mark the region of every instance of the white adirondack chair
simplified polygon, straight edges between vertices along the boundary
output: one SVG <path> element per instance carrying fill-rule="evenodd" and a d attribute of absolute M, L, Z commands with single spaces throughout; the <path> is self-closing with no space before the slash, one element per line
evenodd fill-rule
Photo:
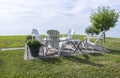
<path fill-rule="evenodd" d="M 39 34 L 37 29 L 32 29 L 32 36 L 35 37 L 36 41 L 37 40 L 44 45 L 46 44 L 46 41 L 41 38 L 40 34 Z"/>
<path fill-rule="evenodd" d="M 103 45 L 103 35 L 105 31 L 101 32 L 101 33 L 97 38 L 95 41 L 96 42 L 92 42 L 91 43 L 90 38 L 94 38 L 92 37 L 86 37 L 86 40 L 84 42 L 85 48 L 86 50 L 90 48 L 92 48 L 93 51 L 93 49 L 96 50 L 103 51 L 104 50 Z M 97 44 L 97 43 L 100 39 L 100 44 Z"/>
<path fill-rule="evenodd" d="M 53 48 L 58 49 L 58 56 L 60 56 L 60 54 L 62 47 L 63 44 L 62 41 L 59 40 L 59 35 L 60 35 L 59 31 L 55 30 L 49 30 L 48 29 L 47 34 L 46 40 L 48 44 L 48 48 Z"/>

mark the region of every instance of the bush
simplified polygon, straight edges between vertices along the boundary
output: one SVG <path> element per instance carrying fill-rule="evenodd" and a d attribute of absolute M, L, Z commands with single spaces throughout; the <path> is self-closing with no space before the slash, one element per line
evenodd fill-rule
<path fill-rule="evenodd" d="M 42 43 L 41 43 L 33 37 L 30 35 L 29 34 L 26 38 L 26 42 L 29 47 L 31 54 L 31 55 L 35 57 L 38 56 L 40 47 L 42 46 Z"/>
<path fill-rule="evenodd" d="M 39 46 L 39 47 L 43 45 L 37 40 L 33 39 L 30 40 L 27 40 L 27 45 L 32 47 L 36 47 Z"/>
<path fill-rule="evenodd" d="M 27 42 L 29 40 L 36 39 L 30 35 L 27 35 L 25 41 Z"/>

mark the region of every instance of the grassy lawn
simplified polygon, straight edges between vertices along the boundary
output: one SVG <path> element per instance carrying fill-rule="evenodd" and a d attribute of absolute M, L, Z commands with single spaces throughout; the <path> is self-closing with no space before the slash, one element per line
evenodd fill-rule
<path fill-rule="evenodd" d="M 0 48 L 4 48 L 15 47 L 20 47 L 24 46 L 25 38 L 25 36 L 0 36 Z"/>
<path fill-rule="evenodd" d="M 98 53 L 96 53 L 82 54 L 71 56 L 51 58 L 42 59 L 36 60 L 32 60 L 26 61 L 23 59 L 24 51 L 25 50 L 20 50 L 8 51 L 0 52 L 0 78 L 120 78 L 120 38 L 107 38 L 105 43 L 104 44 L 107 49 L 111 50 L 111 52 L 109 53 L 102 52 Z M 7 47 L 23 47 L 24 45 L 25 36 L 0 36 L 0 48 Z M 83 38 L 84 36 L 75 35 L 74 38 L 83 40 L 85 38 Z"/>

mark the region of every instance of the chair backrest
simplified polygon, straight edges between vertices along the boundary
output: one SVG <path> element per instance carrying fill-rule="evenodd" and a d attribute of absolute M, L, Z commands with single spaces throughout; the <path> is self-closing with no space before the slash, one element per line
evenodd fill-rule
<path fill-rule="evenodd" d="M 71 39 L 72 39 L 73 34 L 74 36 L 75 31 L 72 29 L 71 28 L 68 32 L 68 38 Z"/>
<path fill-rule="evenodd" d="M 42 43 L 43 44 L 45 44 L 45 42 L 41 37 L 38 32 L 37 29 L 32 29 L 32 36 L 36 38 L 35 39 Z"/>
<path fill-rule="evenodd" d="M 95 37 L 92 37 L 88 36 L 87 38 L 87 42 L 90 42 L 90 38 L 95 38 L 97 39 L 95 40 L 94 44 L 95 44 L 99 41 L 98 40 L 103 38 L 103 35 L 105 31 L 101 32 L 100 34 L 97 38 Z"/>
<path fill-rule="evenodd" d="M 105 32 L 104 30 L 103 32 L 101 32 L 97 39 L 96 38 L 95 45 L 99 39 L 102 39 Z"/>
<path fill-rule="evenodd" d="M 59 46 L 59 35 L 60 35 L 59 31 L 55 30 L 48 30 L 47 33 L 47 41 L 49 42 L 48 46 L 49 45 L 53 48 L 58 48 Z"/>

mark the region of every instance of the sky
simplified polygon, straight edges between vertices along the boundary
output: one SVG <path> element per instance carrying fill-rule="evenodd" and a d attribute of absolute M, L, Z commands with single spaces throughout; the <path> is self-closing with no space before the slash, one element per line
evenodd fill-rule
<path fill-rule="evenodd" d="M 74 29 L 76 34 L 84 34 L 85 36 L 85 29 L 90 25 L 91 25 L 90 19 L 90 15 L 98 9 L 98 7 L 104 7 L 102 6 L 108 7 L 108 5 L 111 9 L 115 9 L 117 11 L 115 12 L 120 12 L 120 0 L 0 0 L 0 35 L 24 35 L 31 34 L 33 28 L 37 29 L 38 30 L 40 34 L 46 34 L 46 31 L 50 29 L 55 29 L 59 31 L 60 31 L 61 34 L 67 34 L 69 29 Z M 116 37 L 120 38 L 120 34 L 117 33 L 120 33 L 120 17 L 119 19 L 116 26 L 108 31 L 107 31 L 106 35 L 109 37 Z"/>

